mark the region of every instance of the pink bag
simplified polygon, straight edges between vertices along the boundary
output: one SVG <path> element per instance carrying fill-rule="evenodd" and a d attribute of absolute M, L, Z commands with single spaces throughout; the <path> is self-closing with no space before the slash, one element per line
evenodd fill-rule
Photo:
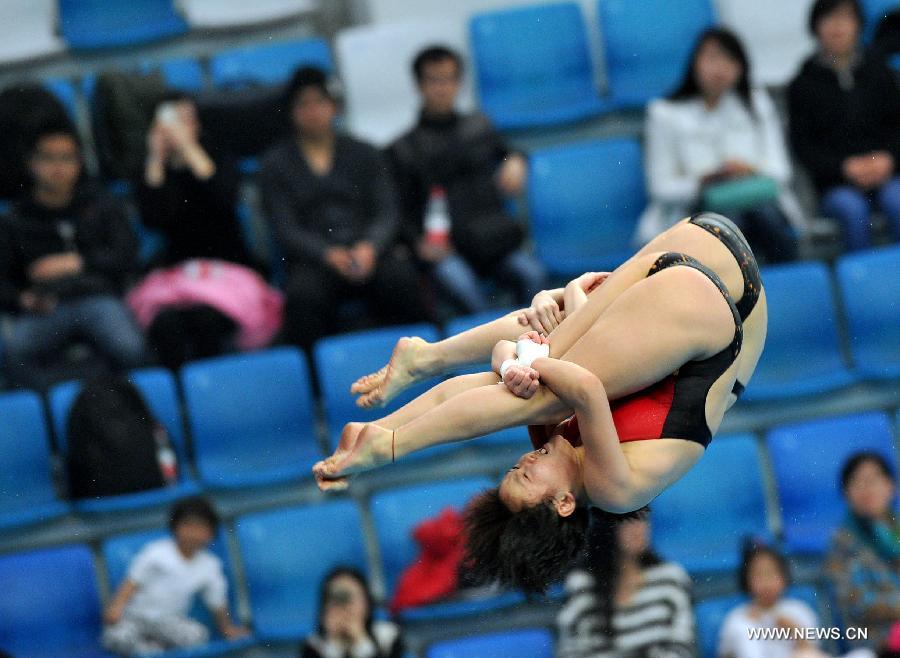
<path fill-rule="evenodd" d="M 239 327 L 238 344 L 241 349 L 250 350 L 264 347 L 271 341 L 282 325 L 284 301 L 281 293 L 269 286 L 261 276 L 246 267 L 218 260 L 198 259 L 184 262 L 174 267 L 151 272 L 128 294 L 127 301 L 141 326 L 145 329 L 151 324 L 159 312 L 168 308 L 204 304 L 214 308 L 234 321 Z"/>

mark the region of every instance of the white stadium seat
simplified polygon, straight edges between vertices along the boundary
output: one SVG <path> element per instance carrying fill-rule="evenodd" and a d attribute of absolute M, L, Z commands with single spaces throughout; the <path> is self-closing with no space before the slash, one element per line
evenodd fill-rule
<path fill-rule="evenodd" d="M 743 0 L 714 0 L 722 24 L 735 31 L 745 44 L 751 63 L 755 85 L 780 86 L 787 84 L 796 73 L 802 63 L 814 50 L 814 42 L 807 29 L 808 17 L 813 0 L 757 0 L 750 2 Z"/>
<path fill-rule="evenodd" d="M 415 55 L 423 48 L 432 44 L 448 45 L 463 54 L 467 69 L 458 105 L 460 110 L 467 111 L 474 106 L 471 78 L 471 64 L 467 55 L 466 39 L 464 25 L 449 21 L 417 20 L 355 27 L 340 31 L 335 41 L 339 73 L 347 93 L 346 114 L 348 129 L 357 136 L 378 145 L 385 145 L 404 132 L 416 119 L 419 102 L 411 67 Z"/>

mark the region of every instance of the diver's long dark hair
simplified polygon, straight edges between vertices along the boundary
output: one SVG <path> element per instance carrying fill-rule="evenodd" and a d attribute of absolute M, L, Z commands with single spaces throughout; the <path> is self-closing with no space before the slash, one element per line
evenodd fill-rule
<path fill-rule="evenodd" d="M 623 523 L 636 520 L 647 520 L 649 516 L 649 508 L 645 507 L 627 514 L 615 514 L 595 508 L 590 509 L 590 520 L 587 532 L 586 544 L 581 560 L 581 566 L 593 576 L 600 626 L 602 632 L 611 638 L 613 634 L 612 618 L 615 606 L 614 602 L 622 567 L 622 552 L 619 541 L 619 529 Z M 648 548 L 638 557 L 638 564 L 644 569 L 663 562 L 652 549 Z"/>
<path fill-rule="evenodd" d="M 479 494 L 467 507 L 464 519 L 466 541 L 465 553 L 460 570 L 464 581 L 476 585 L 496 583 L 509 588 L 518 588 L 529 594 L 544 593 L 549 585 L 561 581 L 567 571 L 574 565 L 584 545 L 588 517 L 586 505 L 579 503 L 573 513 L 566 517 L 560 516 L 551 503 L 546 501 L 514 513 L 504 504 L 496 487 Z"/>
<path fill-rule="evenodd" d="M 692 51 L 687 67 L 681 82 L 674 92 L 669 95 L 669 100 L 676 101 L 691 100 L 702 95 L 696 76 L 696 66 L 699 53 L 703 46 L 709 41 L 714 41 L 728 53 L 741 67 L 741 72 L 735 87 L 736 92 L 752 117 L 756 116 L 752 104 L 750 87 L 751 65 L 743 45 L 737 35 L 729 30 L 722 28 L 714 27 L 706 30 L 699 36 Z"/>

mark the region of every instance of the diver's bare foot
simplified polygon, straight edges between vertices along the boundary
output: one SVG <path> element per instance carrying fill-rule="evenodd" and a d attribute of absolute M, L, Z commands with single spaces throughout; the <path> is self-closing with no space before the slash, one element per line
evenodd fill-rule
<path fill-rule="evenodd" d="M 376 372 L 362 377 L 352 384 L 350 391 L 352 395 L 363 395 L 369 393 L 381 384 L 384 380 L 388 370 L 388 366 L 385 366 Z"/>
<path fill-rule="evenodd" d="M 364 428 L 366 424 L 358 422 L 349 422 L 344 427 L 337 447 L 334 453 L 329 457 L 316 463 L 312 470 L 318 482 L 320 476 L 339 463 L 351 453 L 359 435 Z"/>
<path fill-rule="evenodd" d="M 405 337 L 400 339 L 395 347 L 388 365 L 379 372 L 359 380 L 353 387 L 368 379 L 370 384 L 383 372 L 383 376 L 378 383 L 356 401 L 358 407 L 371 408 L 384 405 L 421 378 L 427 374 L 419 362 L 423 349 L 427 346 L 427 342 L 417 337 Z"/>
<path fill-rule="evenodd" d="M 351 452 L 338 460 L 334 456 L 314 466 L 314 472 L 318 485 L 323 488 L 321 481 L 340 481 L 353 474 L 370 470 L 392 461 L 393 457 L 393 431 L 373 424 L 367 424 L 359 434 Z"/>

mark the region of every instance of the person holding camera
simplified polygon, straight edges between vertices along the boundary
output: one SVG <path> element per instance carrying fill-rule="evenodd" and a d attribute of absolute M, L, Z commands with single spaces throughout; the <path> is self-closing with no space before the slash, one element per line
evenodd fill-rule
<path fill-rule="evenodd" d="M 242 238 L 236 213 L 240 180 L 236 162 L 233 157 L 213 148 L 203 136 L 196 103 L 190 96 L 180 92 L 173 92 L 162 99 L 157 106 L 154 120 L 147 137 L 147 155 L 143 179 L 137 189 L 137 197 L 142 223 L 161 232 L 166 238 L 166 248 L 156 264 L 173 265 L 192 258 L 213 258 L 245 265 L 253 264 Z"/>
<path fill-rule="evenodd" d="M 329 573 L 322 582 L 317 630 L 306 638 L 301 648 L 300 658 L 399 658 L 405 654 L 399 627 L 394 623 L 382 621 L 373 621 L 373 599 L 364 576 L 358 570 L 348 567 L 338 567 Z"/>

